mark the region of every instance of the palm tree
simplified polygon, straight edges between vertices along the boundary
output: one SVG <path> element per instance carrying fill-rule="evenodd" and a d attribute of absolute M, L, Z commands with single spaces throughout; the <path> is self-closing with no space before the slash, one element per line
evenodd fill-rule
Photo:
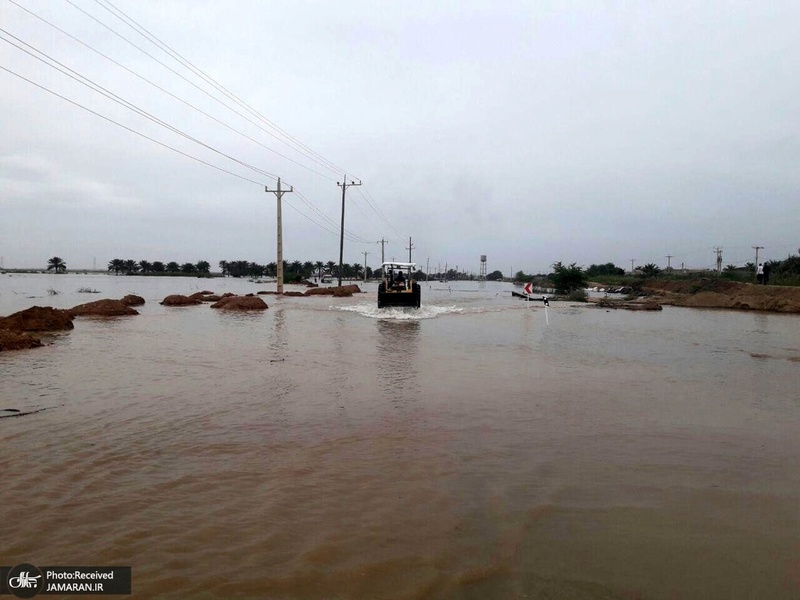
<path fill-rule="evenodd" d="M 210 270 L 210 265 L 211 264 L 206 261 L 202 260 L 195 265 L 198 272 L 207 274 Z"/>
<path fill-rule="evenodd" d="M 254 262 L 251 262 L 248 267 L 248 273 L 251 277 L 258 278 L 262 277 L 264 274 L 266 269 L 264 266 Z"/>
<path fill-rule="evenodd" d="M 120 271 L 124 270 L 124 260 L 116 258 L 111 261 L 108 266 L 108 271 L 114 270 L 115 275 L 119 275 Z"/>
<path fill-rule="evenodd" d="M 232 277 L 242 277 L 248 274 L 250 268 L 250 264 L 248 261 L 236 260 L 228 263 L 228 267 L 229 273 Z"/>
<path fill-rule="evenodd" d="M 159 261 L 154 261 L 151 266 L 151 270 L 156 273 L 160 273 L 165 272 L 166 268 L 163 262 Z"/>
<path fill-rule="evenodd" d="M 187 262 L 187 263 L 182 264 L 180 268 L 181 272 L 188 274 L 196 272 L 196 266 L 192 263 Z"/>
<path fill-rule="evenodd" d="M 127 275 L 131 275 L 137 273 L 139 269 L 138 263 L 135 260 L 129 259 L 124 261 L 124 269 Z"/>
<path fill-rule="evenodd" d="M 152 263 L 149 263 L 151 262 L 144 260 L 140 260 L 139 264 L 142 274 L 146 274 L 152 271 Z"/>
<path fill-rule="evenodd" d="M 641 274 L 645 277 L 657 277 L 661 273 L 661 269 L 654 263 L 649 263 L 641 267 Z"/>
<path fill-rule="evenodd" d="M 266 265 L 266 275 L 270 277 L 276 277 L 277 275 L 277 263 L 275 262 L 271 262 Z"/>
<path fill-rule="evenodd" d="M 321 261 L 316 261 L 314 264 L 315 268 L 317 269 L 319 278 L 321 279 L 322 275 L 322 270 L 325 264 Z"/>
<path fill-rule="evenodd" d="M 219 262 L 219 267 L 223 276 L 223 277 L 228 275 L 229 273 L 228 269 L 229 265 L 228 266 L 228 261 L 222 260 L 220 261 Z"/>
<path fill-rule="evenodd" d="M 57 273 L 62 273 L 66 271 L 67 267 L 66 263 L 60 257 L 54 256 L 48 260 L 47 270 L 53 270 Z"/>
<path fill-rule="evenodd" d="M 177 262 L 174 261 L 170 261 L 166 266 L 166 270 L 171 273 L 176 273 L 180 271 L 180 267 Z"/>

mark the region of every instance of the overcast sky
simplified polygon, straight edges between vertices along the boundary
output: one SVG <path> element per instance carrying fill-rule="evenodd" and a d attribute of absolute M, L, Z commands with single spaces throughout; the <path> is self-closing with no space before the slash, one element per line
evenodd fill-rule
<path fill-rule="evenodd" d="M 347 189 L 345 262 L 379 266 L 382 239 L 387 239 L 386 259 L 408 260 L 408 237 L 412 237 L 414 262 L 478 272 L 481 254 L 488 255 L 488 270 L 548 272 L 553 262 L 645 264 L 709 267 L 715 263 L 714 247 L 723 247 L 723 263 L 741 265 L 754 259 L 753 245 L 764 246 L 759 257 L 781 259 L 800 248 L 800 34 L 800 2 L 735 2 L 357 1 L 163 0 L 0 0 L 0 121 L 0 253 L 5 267 L 45 267 L 48 257 L 62 256 L 70 269 L 104 267 L 113 258 L 186 262 L 248 260 L 265 264 L 276 259 L 276 195 L 276 176 L 296 191 L 283 196 L 284 259 L 338 261 L 343 176 L 363 183 Z M 30 54 L 54 61 L 163 123 L 158 124 L 76 82 Z M 226 97 L 144 36 L 158 39 L 235 98 Z"/>

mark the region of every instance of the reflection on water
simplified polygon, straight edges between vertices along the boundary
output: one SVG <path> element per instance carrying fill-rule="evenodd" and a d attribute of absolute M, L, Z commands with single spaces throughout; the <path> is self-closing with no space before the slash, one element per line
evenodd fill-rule
<path fill-rule="evenodd" d="M 76 319 L 76 329 L 35 351 L 0 354 L 0 409 L 49 409 L 25 416 L 0 419 L 0 439 L 5 465 L 0 494 L 0 564 L 131 564 L 136 594 L 148 598 L 620 598 L 665 599 L 796 598 L 800 596 L 800 491 L 799 318 L 791 316 L 668 308 L 658 314 L 600 310 L 554 302 L 548 312 L 511 299 L 511 287 L 489 282 L 453 290 L 426 290 L 424 311 L 380 312 L 374 307 L 374 291 L 351 298 L 273 298 L 268 312 L 225 314 L 204 306 L 170 310 L 156 301 L 198 283 L 180 278 L 59 279 L 47 284 L 139 293 L 148 300 L 135 318 L 111 320 Z M 213 291 L 255 291 L 245 281 L 215 280 L 200 284 Z M 39 280 L 21 278 L 12 289 L 46 289 Z M 9 314 L 9 282 L 0 280 L 0 303 Z M 55 296 L 66 307 L 80 302 Z"/>
<path fill-rule="evenodd" d="M 409 399 L 414 400 L 418 399 L 420 388 L 418 361 L 420 360 L 418 347 L 421 324 L 419 320 L 412 321 L 379 320 L 374 323 L 378 332 L 377 345 L 377 369 L 380 387 L 385 395 L 393 398 L 396 403 Z"/>

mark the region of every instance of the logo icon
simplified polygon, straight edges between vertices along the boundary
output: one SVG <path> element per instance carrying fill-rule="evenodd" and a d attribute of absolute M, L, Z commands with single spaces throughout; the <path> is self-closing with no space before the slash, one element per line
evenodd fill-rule
<path fill-rule="evenodd" d="M 37 595 L 44 588 L 44 582 L 42 574 L 39 568 L 30 564 L 21 564 L 12 568 L 8 573 L 7 585 L 13 595 L 20 598 L 31 598 Z"/>

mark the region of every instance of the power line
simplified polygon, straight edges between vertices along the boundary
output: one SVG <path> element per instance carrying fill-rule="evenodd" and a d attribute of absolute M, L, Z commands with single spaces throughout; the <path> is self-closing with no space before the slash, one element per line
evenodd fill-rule
<path fill-rule="evenodd" d="M 202 88 L 130 40 L 116 31 L 112 28 L 81 8 L 77 6 L 70 0 L 64 0 L 69 4 L 88 17 L 156 62 L 172 73 L 180 78 L 193 87 L 224 107 L 233 112 L 250 123 L 277 140 L 285 142 L 253 120 L 230 106 L 212 94 Z M 315 170 L 284 155 L 274 150 L 270 150 L 285 159 L 331 180 L 333 179 L 315 171 Z"/>
<path fill-rule="evenodd" d="M 1 69 L 35 86 L 42 90 L 55 96 L 104 120 L 178 154 L 221 172 L 260 186 L 266 186 L 263 182 L 254 180 L 219 166 L 180 150 L 112 119 L 32 80 L 12 70 L 0 65 Z M 303 212 L 298 208 L 288 203 L 291 208 L 315 225 L 335 236 L 340 234 L 335 231 L 327 228 Z M 358 243 L 372 243 L 348 232 L 348 240 Z M 312 209 L 317 209 L 303 197 L 304 200 Z"/>
<path fill-rule="evenodd" d="M 338 225 L 334 222 L 328 216 L 323 213 L 301 193 L 297 190 L 294 190 L 296 196 L 327 222 L 334 227 L 338 227 Z M 345 230 L 345 237 L 350 241 L 357 243 L 371 243 L 363 238 L 354 234 L 347 230 Z M 310 220 L 320 227 L 336 236 L 339 236 L 339 232 L 328 228 L 313 220 L 305 214 L 301 212 L 306 218 Z M 299 212 L 299 210 L 288 203 L 288 205 L 292 207 Z"/>
<path fill-rule="evenodd" d="M 94 0 L 97 4 L 181 65 L 188 69 L 195 75 L 249 113 L 279 133 L 281 137 L 260 127 L 263 131 L 319 165 L 325 167 L 333 173 L 341 173 L 342 169 L 326 159 L 292 136 L 250 106 L 186 59 L 110 2 L 102 3 L 98 0 Z M 154 60 L 188 82 L 188 80 L 114 30 L 110 27 L 76 6 L 70 1 L 66 1 L 71 4 L 128 42 Z M 244 118 L 246 117 L 223 102 L 228 108 Z M 248 118 L 247 120 L 257 126 L 259 126 Z M 219 102 L 216 97 L 208 95 Z"/>
<path fill-rule="evenodd" d="M 374 202 L 370 201 L 369 195 L 371 196 L 368 189 L 365 189 L 363 193 L 359 188 L 359 192 L 367 203 L 375 212 L 389 227 L 396 234 L 400 237 L 404 237 L 394 226 L 390 220 L 388 220 L 378 208 Z"/>
<path fill-rule="evenodd" d="M 283 154 L 219 119 L 140 74 L 122 64 L 111 57 L 69 33 L 63 29 L 13 0 L 7 0 L 10 2 L 37 19 L 38 19 L 59 32 L 137 78 L 195 111 L 203 115 L 222 126 L 236 133 L 272 153 L 284 159 L 324 178 L 333 181 L 333 177 L 326 175 Z M 247 119 L 252 124 L 258 127 L 257 123 Z"/>
<path fill-rule="evenodd" d="M 25 81 L 90 113 L 102 119 L 163 147 L 205 165 L 248 182 L 263 186 L 264 183 L 240 175 L 182 151 L 158 140 L 122 124 L 91 109 L 21 75 L 12 70 L 0 65 L 0 69 Z"/>
<path fill-rule="evenodd" d="M 329 169 L 337 168 L 334 164 L 323 157 L 270 121 L 150 33 L 110 2 L 106 2 L 117 14 L 96 0 L 96 3 L 199 77 L 274 129 L 280 132 L 283 140 L 222 100 L 200 87 L 135 43 L 80 7 L 70 0 L 65 0 L 74 8 L 207 96 L 277 140 L 311 160 Z M 6 31 L 11 36 L 51 61 L 72 72 L 84 82 L 12 43 L 15 47 L 99 94 L 199 145 L 257 173 L 275 179 L 276 175 L 249 164 L 219 150 L 182 131 L 103 87 Z M 215 122 L 282 158 L 300 166 L 324 178 L 333 179 L 271 148 L 243 132 L 213 116 L 93 47 L 13 0 L 9 0 L 12 4 L 125 71 Z M 260 183 L 184 152 L 132 128 L 126 126 L 9 69 L 4 70 L 62 99 L 133 133 L 202 164 L 252 183 Z M 400 233 L 367 195 L 361 194 L 367 204 L 394 232 Z M 305 204 L 331 225 L 336 225 L 308 199 L 298 194 Z M 314 224 L 330 233 L 336 234 L 291 204 L 292 208 Z M 359 243 L 373 243 L 345 230 L 346 239 Z M 363 211 L 364 216 L 372 226 L 378 227 Z"/>
<path fill-rule="evenodd" d="M 260 174 L 275 179 L 276 175 L 242 161 L 203 142 L 162 120 L 115 94 L 106 88 L 89 79 L 11 34 L 4 29 L 0 28 L 0 32 L 10 36 L 16 40 L 32 49 L 54 63 L 50 64 L 41 58 L 0 35 L 0 39 L 53 69 L 58 71 L 91 90 L 175 133 L 207 149 Z"/>

